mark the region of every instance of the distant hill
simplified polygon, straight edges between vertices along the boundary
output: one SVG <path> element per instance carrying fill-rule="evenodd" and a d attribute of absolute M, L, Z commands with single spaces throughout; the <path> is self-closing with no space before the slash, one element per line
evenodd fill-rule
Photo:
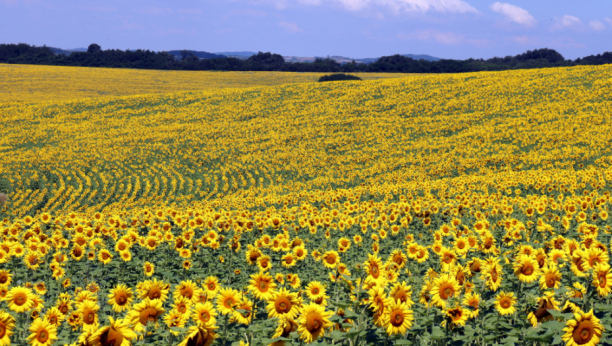
<path fill-rule="evenodd" d="M 69 55 L 74 52 L 86 52 L 87 50 L 87 48 L 82 48 L 68 49 L 64 49 L 52 47 L 48 47 L 52 52 L 56 54 L 60 54 Z"/>
<path fill-rule="evenodd" d="M 415 60 L 423 60 L 433 62 L 438 61 L 443 59 L 435 57 L 428 55 L 421 55 L 405 54 L 401 54 L 402 56 L 414 59 Z M 364 59 L 355 59 L 356 62 L 359 62 L 368 64 L 376 62 L 379 58 L 366 58 Z"/>
<path fill-rule="evenodd" d="M 238 51 L 240 52 L 216 52 L 215 54 L 223 55 L 227 57 L 233 57 L 241 59 L 244 59 L 242 60 L 249 58 L 249 57 L 257 54 L 256 52 L 242 51 Z"/>
<path fill-rule="evenodd" d="M 202 51 L 198 51 L 186 50 L 190 53 L 201 59 L 225 58 L 228 56 L 212 53 Z M 181 54 L 182 50 L 172 50 L 166 52 L 174 56 L 179 60 L 183 57 L 182 56 Z"/>

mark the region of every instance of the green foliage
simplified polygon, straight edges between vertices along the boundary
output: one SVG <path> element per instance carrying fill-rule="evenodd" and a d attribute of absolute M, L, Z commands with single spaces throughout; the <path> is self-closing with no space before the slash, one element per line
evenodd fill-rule
<path fill-rule="evenodd" d="M 348 74 L 340 73 L 336 74 L 326 75 L 320 77 L 318 81 L 319 82 L 337 81 L 352 80 L 362 80 L 360 77 Z"/>

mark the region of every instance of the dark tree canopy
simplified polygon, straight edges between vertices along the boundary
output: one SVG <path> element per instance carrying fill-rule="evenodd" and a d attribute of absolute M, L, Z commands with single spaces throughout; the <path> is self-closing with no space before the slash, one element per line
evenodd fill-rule
<path fill-rule="evenodd" d="M 94 44 L 90 44 L 87 50 L 88 53 L 96 53 L 101 51 L 101 47 L 97 44 L 93 43 Z"/>
<path fill-rule="evenodd" d="M 335 73 L 368 72 L 438 73 L 447 73 L 508 70 L 566 66 L 612 64 L 612 51 L 573 60 L 567 60 L 555 50 L 545 48 L 526 52 L 515 56 L 495 57 L 486 60 L 482 59 L 453 60 L 447 59 L 436 61 L 416 60 L 412 58 L 399 55 L 384 56 L 369 64 L 351 62 L 342 64 L 334 60 L 317 58 L 314 62 L 287 62 L 278 54 L 260 52 L 245 60 L 208 53 L 189 51 L 155 52 L 147 50 L 102 50 L 100 46 L 94 43 L 89 46 L 87 52 L 77 52 L 67 53 L 56 48 L 39 47 L 21 44 L 0 44 L 0 63 L 101 67 L 169 70 L 211 70 L 234 71 L 278 71 Z"/>

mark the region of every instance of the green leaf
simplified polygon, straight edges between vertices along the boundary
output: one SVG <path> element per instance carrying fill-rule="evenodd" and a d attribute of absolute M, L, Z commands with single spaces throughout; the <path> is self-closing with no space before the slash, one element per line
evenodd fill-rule
<path fill-rule="evenodd" d="M 545 330 L 543 334 L 538 333 L 544 330 L 542 329 L 544 328 L 539 328 L 535 329 L 531 329 L 525 336 L 525 340 L 542 342 L 551 343 L 554 332 L 551 330 Z"/>
<path fill-rule="evenodd" d="M 333 340 L 344 340 L 346 337 L 346 333 L 336 330 L 331 333 L 330 336 Z"/>
<path fill-rule="evenodd" d="M 431 338 L 436 340 L 440 340 L 444 338 L 445 336 L 444 332 L 443 331 L 440 327 L 436 326 L 434 326 L 432 330 Z"/>
<path fill-rule="evenodd" d="M 396 340 L 398 341 L 394 341 L 393 344 L 398 345 L 412 345 L 413 343 L 412 341 L 408 340 Z"/>

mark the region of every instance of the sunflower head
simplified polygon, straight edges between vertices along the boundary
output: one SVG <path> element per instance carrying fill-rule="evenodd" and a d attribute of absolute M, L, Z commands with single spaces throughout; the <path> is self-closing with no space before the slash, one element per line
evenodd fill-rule
<path fill-rule="evenodd" d="M 592 310 L 587 313 L 580 311 L 574 314 L 574 319 L 567 322 L 566 327 L 563 329 L 565 333 L 562 338 L 568 346 L 573 346 L 584 345 L 593 346 L 598 344 L 604 330 L 603 326 L 599 323 L 599 319 L 595 318 Z"/>

